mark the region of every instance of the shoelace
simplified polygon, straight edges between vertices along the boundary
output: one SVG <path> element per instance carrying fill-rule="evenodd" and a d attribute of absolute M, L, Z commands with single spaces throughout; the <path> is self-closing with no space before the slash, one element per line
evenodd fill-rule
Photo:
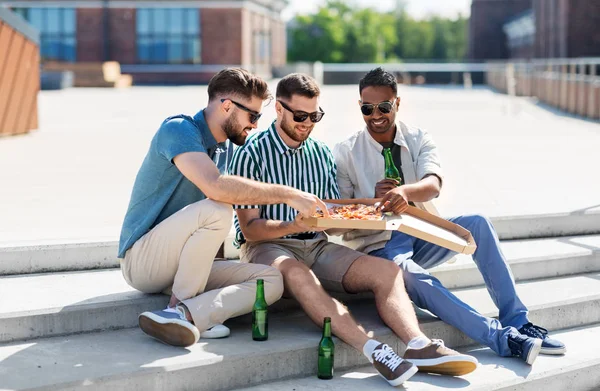
<path fill-rule="evenodd" d="M 396 370 L 396 368 L 400 365 L 403 360 L 386 344 L 381 348 L 374 351 L 374 360 L 375 360 L 388 367 L 392 372 Z"/>
<path fill-rule="evenodd" d="M 181 319 L 187 321 L 186 313 L 184 308 L 179 305 L 176 305 L 174 309 L 177 312 Z"/>
<path fill-rule="evenodd" d="M 523 351 L 522 347 L 522 343 L 528 338 L 522 335 L 513 334 L 508 336 L 509 347 L 511 351 L 514 355 L 520 356 L 521 355 Z"/>
<path fill-rule="evenodd" d="M 533 323 L 528 323 L 523 326 L 523 329 L 527 332 L 532 334 L 537 338 L 541 339 L 545 339 L 548 333 L 547 329 L 531 324 Z"/>
<path fill-rule="evenodd" d="M 440 347 L 445 347 L 444 342 L 443 340 L 437 339 L 432 339 L 432 344 L 436 345 Z"/>

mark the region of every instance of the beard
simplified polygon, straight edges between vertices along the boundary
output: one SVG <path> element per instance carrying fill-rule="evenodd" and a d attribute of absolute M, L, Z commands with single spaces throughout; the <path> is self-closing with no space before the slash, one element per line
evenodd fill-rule
<path fill-rule="evenodd" d="M 238 120 L 236 112 L 233 112 L 225 121 L 222 128 L 226 135 L 229 140 L 236 145 L 240 146 L 244 144 L 247 136 L 243 134 L 245 130 L 249 132 L 252 128 L 242 128 Z"/>
<path fill-rule="evenodd" d="M 306 140 L 310 135 L 314 126 L 308 131 L 304 134 L 301 134 L 295 131 L 294 125 L 290 125 L 290 123 L 284 118 L 282 118 L 281 124 L 281 128 L 285 133 L 285 134 L 293 140 L 297 142 L 302 142 Z"/>

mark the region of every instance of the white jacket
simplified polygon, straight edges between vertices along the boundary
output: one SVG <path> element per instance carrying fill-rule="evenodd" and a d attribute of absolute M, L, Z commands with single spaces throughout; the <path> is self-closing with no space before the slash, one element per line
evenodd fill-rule
<path fill-rule="evenodd" d="M 375 194 L 375 185 L 384 178 L 384 170 L 385 164 L 382 152 L 383 148 L 369 133 L 365 127 L 346 140 L 336 145 L 333 152 L 335 157 L 337 168 L 337 180 L 342 198 L 373 198 Z M 401 147 L 401 158 L 403 179 L 405 184 L 411 184 L 419 181 L 428 174 L 434 174 L 443 179 L 442 172 L 436 146 L 429 134 L 421 129 L 407 126 L 402 122 L 398 121 L 394 143 Z M 378 249 L 383 248 L 391 236 L 391 231 L 354 230 L 343 235 L 345 245 L 366 253 Z M 417 206 L 432 213 L 438 214 L 431 202 L 425 203 L 416 203 Z"/>

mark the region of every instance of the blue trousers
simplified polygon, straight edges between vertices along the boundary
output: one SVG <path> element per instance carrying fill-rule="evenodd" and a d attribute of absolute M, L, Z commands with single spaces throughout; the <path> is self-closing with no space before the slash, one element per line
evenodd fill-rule
<path fill-rule="evenodd" d="M 507 341 L 508 334 L 514 332 L 528 321 L 528 311 L 517 295 L 513 276 L 500 249 L 498 237 L 489 220 L 479 215 L 467 215 L 453 218 L 448 220 L 465 228 L 471 232 L 477 245 L 473 258 L 484 280 L 493 301 L 499 310 L 499 319 L 485 317 L 453 294 L 425 270 L 444 263 L 457 253 L 397 231 L 393 232 L 391 238 L 382 249 L 372 251 L 370 255 L 392 260 L 404 270 L 403 275 L 407 292 L 412 301 L 419 307 L 428 310 L 445 322 L 455 327 L 474 340 L 489 347 L 501 356 L 511 356 Z"/>

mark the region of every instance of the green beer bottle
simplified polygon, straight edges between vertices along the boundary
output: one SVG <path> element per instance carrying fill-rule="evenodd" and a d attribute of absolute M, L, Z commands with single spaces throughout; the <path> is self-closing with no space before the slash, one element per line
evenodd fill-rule
<path fill-rule="evenodd" d="M 331 317 L 325 317 L 324 320 L 323 331 L 323 335 L 318 348 L 318 379 L 333 379 L 334 357 L 334 345 L 331 334 Z"/>
<path fill-rule="evenodd" d="M 256 341 L 264 341 L 268 339 L 268 324 L 267 303 L 265 299 L 264 288 L 264 279 L 258 279 L 257 282 L 256 298 L 252 312 L 252 338 Z"/>
<path fill-rule="evenodd" d="M 393 161 L 391 150 L 390 148 L 384 148 L 385 170 L 385 179 L 393 179 L 398 181 L 398 186 L 400 185 L 402 180 L 400 174 Z"/>

